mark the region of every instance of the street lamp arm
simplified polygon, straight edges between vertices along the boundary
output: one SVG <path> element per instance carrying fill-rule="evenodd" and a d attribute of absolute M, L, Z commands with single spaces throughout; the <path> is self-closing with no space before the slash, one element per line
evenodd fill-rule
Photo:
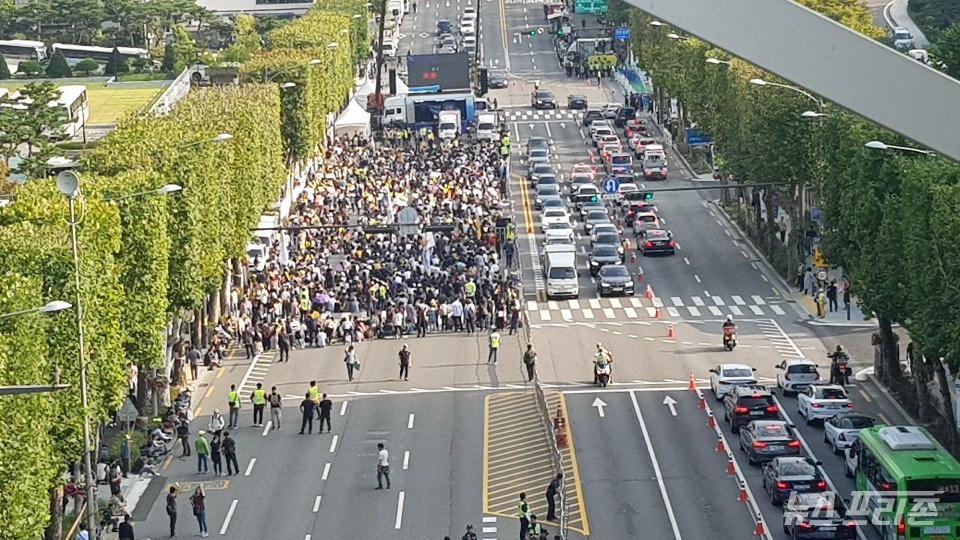
<path fill-rule="evenodd" d="M 780 84 L 781 83 L 766 82 L 766 85 L 773 86 L 786 89 L 791 90 L 808 98 L 814 102 L 818 106 L 818 111 L 822 112 L 824 108 L 824 103 L 819 99 L 810 93 L 798 87 L 790 85 Z"/>

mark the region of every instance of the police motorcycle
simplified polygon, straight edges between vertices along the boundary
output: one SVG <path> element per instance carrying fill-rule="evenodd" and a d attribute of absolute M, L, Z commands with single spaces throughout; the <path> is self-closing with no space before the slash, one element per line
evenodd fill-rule
<path fill-rule="evenodd" d="M 612 380 L 612 369 L 613 355 L 608 350 L 604 349 L 601 343 L 598 343 L 593 362 L 594 366 L 594 383 L 602 387 L 606 387 Z"/>

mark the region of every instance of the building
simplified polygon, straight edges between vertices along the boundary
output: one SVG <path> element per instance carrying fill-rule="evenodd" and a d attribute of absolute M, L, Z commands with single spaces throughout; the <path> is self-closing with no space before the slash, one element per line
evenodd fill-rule
<path fill-rule="evenodd" d="M 245 13 L 253 15 L 269 15 L 285 17 L 304 15 L 314 4 L 314 0 L 197 0 L 198 5 L 217 14 L 226 15 L 232 15 L 240 13 Z"/>

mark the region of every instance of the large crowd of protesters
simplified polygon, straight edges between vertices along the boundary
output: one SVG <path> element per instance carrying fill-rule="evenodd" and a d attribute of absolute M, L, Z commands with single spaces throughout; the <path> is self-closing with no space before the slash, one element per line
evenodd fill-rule
<path fill-rule="evenodd" d="M 408 335 L 424 336 L 436 332 L 478 332 L 494 329 L 516 329 L 521 318 L 514 227 L 501 218 L 510 214 L 504 202 L 507 178 L 499 141 L 440 140 L 431 135 L 406 132 L 394 132 L 376 142 L 358 135 L 334 138 L 312 168 L 285 225 L 285 233 L 274 233 L 265 258 L 252 261 L 247 287 L 234 289 L 232 301 L 236 316 L 232 325 L 219 328 L 218 333 L 239 337 L 249 356 L 277 347 L 282 357 L 291 348 Z M 417 227 L 401 227 L 411 212 L 405 208 L 416 209 Z"/>

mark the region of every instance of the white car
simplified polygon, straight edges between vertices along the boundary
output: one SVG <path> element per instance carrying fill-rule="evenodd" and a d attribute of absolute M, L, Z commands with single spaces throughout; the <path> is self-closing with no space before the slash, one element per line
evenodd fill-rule
<path fill-rule="evenodd" d="M 475 21 L 471 20 L 466 20 L 462 22 L 459 30 L 461 35 L 467 36 L 465 35 L 476 36 L 476 30 Z"/>
<path fill-rule="evenodd" d="M 604 128 L 610 129 L 612 133 L 613 125 L 609 121 L 605 120 L 596 120 L 592 122 L 588 129 L 588 133 L 592 138 L 597 130 Z"/>
<path fill-rule="evenodd" d="M 547 208 L 541 216 L 541 229 L 545 234 L 550 225 L 555 224 L 563 224 L 570 228 L 570 216 L 566 210 L 558 208 Z"/>
<path fill-rule="evenodd" d="M 616 134 L 612 128 L 608 127 L 601 127 L 592 133 L 592 142 L 595 147 L 599 141 L 605 137 L 613 136 L 616 140 Z"/>
<path fill-rule="evenodd" d="M 627 193 L 635 192 L 639 192 L 639 187 L 635 183 L 625 182 L 621 183 L 615 196 L 615 199 L 618 205 L 623 201 L 624 197 Z"/>
<path fill-rule="evenodd" d="M 725 396 L 733 391 L 733 387 L 744 385 L 753 385 L 758 383 L 754 373 L 757 369 L 745 364 L 720 364 L 710 370 L 710 386 L 716 399 L 721 402 Z"/>
<path fill-rule="evenodd" d="M 611 223 L 601 223 L 593 226 L 590 232 L 590 238 L 591 246 L 596 240 L 598 234 L 605 233 L 612 233 L 620 235 L 621 231 L 615 224 Z"/>
<path fill-rule="evenodd" d="M 542 225 L 547 243 L 574 243 L 574 231 L 569 222 L 556 222 Z"/>
<path fill-rule="evenodd" d="M 849 447 L 844 450 L 844 474 L 849 478 L 854 478 L 855 476 L 858 464 L 858 456 L 860 443 L 858 439 Z"/>
<path fill-rule="evenodd" d="M 817 364 L 807 358 L 788 358 L 775 367 L 778 369 L 777 378 L 777 386 L 781 389 L 784 396 L 798 393 L 803 391 L 809 386 L 821 380 Z"/>
<path fill-rule="evenodd" d="M 859 413 L 840 413 L 825 421 L 824 424 L 824 442 L 832 447 L 834 454 L 841 455 L 843 450 L 851 446 L 859 437 L 859 433 L 861 429 L 872 427 L 876 424 L 876 420 L 869 416 Z"/>
<path fill-rule="evenodd" d="M 798 413 L 805 418 L 808 425 L 812 424 L 815 420 L 825 420 L 853 408 L 853 404 L 847 395 L 845 389 L 838 385 L 808 385 L 806 390 L 798 395 Z"/>

